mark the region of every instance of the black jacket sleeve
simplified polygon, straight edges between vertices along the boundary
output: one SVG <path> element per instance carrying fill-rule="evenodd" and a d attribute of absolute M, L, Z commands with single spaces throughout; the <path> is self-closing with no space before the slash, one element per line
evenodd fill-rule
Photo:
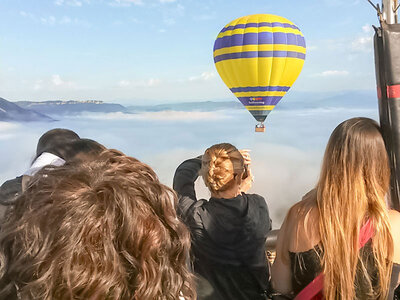
<path fill-rule="evenodd" d="M 197 179 L 199 175 L 199 172 L 201 168 L 201 157 L 190 159 L 185 161 L 179 165 L 175 173 L 173 181 L 173 189 L 181 196 L 186 196 L 191 198 L 197 200 L 195 191 L 194 184 Z"/>
<path fill-rule="evenodd" d="M 6 206 L 15 204 L 16 199 L 22 194 L 22 176 L 19 176 L 14 179 L 10 180 L 7 181 L 2 184 L 0 188 L 0 204 Z"/>
<path fill-rule="evenodd" d="M 173 188 L 178 194 L 179 198 L 178 209 L 177 208 L 178 214 L 184 218 L 189 209 L 197 200 L 195 191 L 194 184 L 198 177 L 201 166 L 201 155 L 199 157 L 187 160 L 180 164 L 177 169 L 174 176 L 173 183 Z"/>

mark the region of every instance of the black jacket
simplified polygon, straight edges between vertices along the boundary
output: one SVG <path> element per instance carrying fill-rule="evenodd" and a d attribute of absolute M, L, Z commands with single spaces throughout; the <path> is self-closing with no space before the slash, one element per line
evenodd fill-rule
<path fill-rule="evenodd" d="M 2 221 L 5 215 L 7 210 L 10 206 L 14 205 L 16 200 L 22 193 L 22 176 L 19 176 L 14 179 L 4 182 L 0 187 L 0 222 Z"/>
<path fill-rule="evenodd" d="M 0 204 L 5 206 L 14 204 L 16 199 L 22 194 L 22 176 L 19 176 L 14 179 L 4 182 L 0 187 Z"/>
<path fill-rule="evenodd" d="M 175 190 L 179 195 L 178 213 L 183 220 L 190 229 L 192 240 L 192 251 L 194 258 L 194 270 L 202 279 L 198 288 L 199 299 L 265 299 L 264 292 L 267 287 L 269 276 L 269 271 L 265 253 L 265 244 L 267 233 L 272 229 L 267 204 L 263 197 L 255 194 L 247 194 L 243 193 L 235 198 L 225 199 L 210 198 L 209 201 L 202 199 L 197 201 L 194 185 L 201 167 L 201 159 L 195 158 L 183 162 L 177 169 L 174 177 L 173 186 Z M 203 290 L 205 280 L 208 285 L 207 291 Z"/>

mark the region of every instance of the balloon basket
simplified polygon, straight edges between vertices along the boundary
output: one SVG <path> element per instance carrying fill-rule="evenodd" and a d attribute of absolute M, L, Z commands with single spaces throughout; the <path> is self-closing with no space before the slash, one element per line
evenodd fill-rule
<path fill-rule="evenodd" d="M 265 125 L 262 123 L 260 123 L 256 125 L 255 128 L 255 132 L 265 132 Z"/>

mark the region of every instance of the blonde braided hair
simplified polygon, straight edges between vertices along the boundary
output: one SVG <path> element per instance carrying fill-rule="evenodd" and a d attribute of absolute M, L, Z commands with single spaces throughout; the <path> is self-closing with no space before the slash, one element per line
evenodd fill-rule
<path fill-rule="evenodd" d="M 209 189 L 213 193 L 225 191 L 232 187 L 235 182 L 235 175 L 242 175 L 244 171 L 244 160 L 238 149 L 234 146 L 228 143 L 220 143 L 212 146 L 206 150 L 202 158 L 202 167 L 200 172 L 205 184 Z"/>

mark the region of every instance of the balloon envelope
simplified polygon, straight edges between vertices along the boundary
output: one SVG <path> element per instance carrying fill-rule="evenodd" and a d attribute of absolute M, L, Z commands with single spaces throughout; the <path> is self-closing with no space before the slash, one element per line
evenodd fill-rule
<path fill-rule="evenodd" d="M 304 63 L 306 51 L 305 39 L 298 27 L 288 20 L 279 16 L 267 14 L 259 14 L 239 18 L 226 25 L 220 32 L 214 44 L 214 61 L 218 72 L 224 82 L 233 93 L 259 122 L 263 122 L 269 113 L 286 93 L 295 81 L 300 73 Z"/>

